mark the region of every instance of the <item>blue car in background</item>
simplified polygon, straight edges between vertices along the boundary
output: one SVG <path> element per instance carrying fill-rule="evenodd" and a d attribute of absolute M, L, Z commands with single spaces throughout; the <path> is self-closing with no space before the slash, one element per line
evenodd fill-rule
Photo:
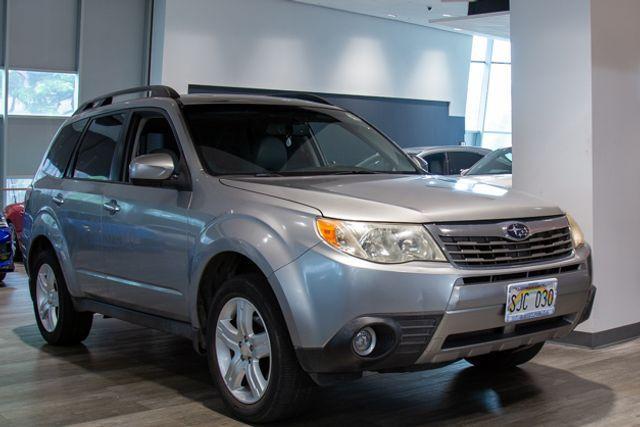
<path fill-rule="evenodd" d="M 5 277 L 7 272 L 14 272 L 12 235 L 10 229 L 4 217 L 0 215 L 0 283 Z"/>

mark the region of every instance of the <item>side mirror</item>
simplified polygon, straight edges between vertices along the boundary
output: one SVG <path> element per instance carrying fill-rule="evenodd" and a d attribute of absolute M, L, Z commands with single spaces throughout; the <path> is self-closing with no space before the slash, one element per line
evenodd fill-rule
<path fill-rule="evenodd" d="M 136 182 L 163 181 L 169 179 L 174 173 L 177 167 L 172 156 L 165 153 L 157 153 L 153 154 L 142 155 L 137 157 L 132 160 L 129 166 L 129 175 L 132 182 Z"/>
<path fill-rule="evenodd" d="M 463 176 L 467 175 L 467 173 L 468 173 L 470 169 L 468 168 L 466 169 L 461 169 L 460 171 L 460 175 Z"/>

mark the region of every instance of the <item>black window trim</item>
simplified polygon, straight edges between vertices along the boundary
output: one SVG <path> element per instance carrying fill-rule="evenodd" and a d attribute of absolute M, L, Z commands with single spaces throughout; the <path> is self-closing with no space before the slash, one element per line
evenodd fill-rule
<path fill-rule="evenodd" d="M 71 121 L 60 127 L 52 139 L 40 167 L 40 173 L 55 179 L 65 179 L 66 175 L 71 163 L 74 161 L 76 151 L 79 144 L 83 137 L 86 130 L 87 126 L 90 121 L 87 117 L 82 119 Z M 74 143 L 74 146 L 69 157 L 68 158 L 60 176 L 56 176 L 46 173 L 42 168 L 49 157 L 53 148 L 58 140 L 63 130 L 81 121 L 86 121 L 78 137 Z"/>
<path fill-rule="evenodd" d="M 92 116 L 88 117 L 88 121 L 77 143 L 72 156 L 72 160 L 70 161 L 64 176 L 63 179 L 66 179 L 76 181 L 117 184 L 122 182 L 115 180 L 102 180 L 87 178 L 74 177 L 72 174 L 75 169 L 79 152 L 79 149 L 88 129 L 89 129 L 91 123 L 102 117 L 124 114 L 125 118 L 123 124 L 125 131 L 128 129 L 131 116 L 131 109 L 120 109 L 116 110 L 113 110 Z M 123 136 L 121 134 L 119 144 L 121 147 L 124 145 Z M 116 154 L 120 159 L 115 160 L 121 162 L 122 152 Z"/>
<path fill-rule="evenodd" d="M 136 107 L 129 109 L 130 114 L 127 123 L 124 146 L 124 154 L 121 159 L 122 164 L 121 179 L 118 183 L 124 185 L 131 185 L 170 189 L 178 189 L 184 191 L 191 191 L 191 175 L 181 142 L 171 117 L 165 109 L 157 107 L 148 107 Z M 180 150 L 180 157 L 178 175 L 183 179 L 173 182 L 166 180 L 154 185 L 150 184 L 135 184 L 130 180 L 128 168 L 133 158 L 134 140 L 135 136 L 133 127 L 134 123 L 133 117 L 137 113 L 144 113 L 146 112 L 159 113 L 168 122 L 179 150 Z"/>

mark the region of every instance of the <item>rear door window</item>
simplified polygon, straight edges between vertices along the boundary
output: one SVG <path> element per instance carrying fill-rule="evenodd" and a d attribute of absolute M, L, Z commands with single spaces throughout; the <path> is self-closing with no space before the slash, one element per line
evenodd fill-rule
<path fill-rule="evenodd" d="M 449 152 L 448 155 L 450 174 L 455 175 L 460 174 L 462 170 L 468 169 L 480 160 L 484 156 L 478 153 L 466 152 Z"/>
<path fill-rule="evenodd" d="M 77 143 L 88 120 L 84 119 L 70 124 L 61 129 L 54 141 L 42 165 L 41 172 L 47 175 L 59 178 L 63 177 Z"/>
<path fill-rule="evenodd" d="M 445 153 L 436 153 L 434 154 L 428 155 L 423 158 L 428 164 L 429 168 L 429 173 L 437 175 L 447 175 L 446 157 Z"/>
<path fill-rule="evenodd" d="M 121 153 L 121 144 L 127 114 L 119 113 L 112 115 L 98 117 L 92 120 L 83 138 L 79 148 L 72 176 L 76 178 L 106 181 L 112 181 L 119 180 L 121 175 L 121 162 L 117 160 Z"/>

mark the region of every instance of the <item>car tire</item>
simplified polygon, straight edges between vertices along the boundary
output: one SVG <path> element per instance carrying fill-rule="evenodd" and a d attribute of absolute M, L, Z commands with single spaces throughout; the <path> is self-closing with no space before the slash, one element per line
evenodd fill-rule
<path fill-rule="evenodd" d="M 263 423 L 292 417 L 306 409 L 315 384 L 298 363 L 283 316 L 268 283 L 262 276 L 255 274 L 245 274 L 229 278 L 216 293 L 210 305 L 206 333 L 207 357 L 211 374 L 226 405 L 237 418 L 248 423 Z M 241 313 L 248 313 L 244 317 L 252 320 L 240 322 Z M 268 344 L 269 356 L 264 356 Z"/>
<path fill-rule="evenodd" d="M 13 251 L 13 260 L 19 262 L 23 260 L 23 259 L 16 231 L 14 226 L 12 223 L 8 223 L 9 227 L 12 241 Z"/>
<path fill-rule="evenodd" d="M 30 288 L 37 325 L 43 338 L 51 345 L 61 346 L 78 344 L 88 337 L 91 329 L 93 320 L 93 312 L 76 312 L 57 258 L 51 251 L 45 250 L 37 254 L 32 266 L 30 277 Z"/>
<path fill-rule="evenodd" d="M 541 351 L 545 343 L 541 343 L 509 350 L 501 351 L 473 357 L 466 358 L 467 361 L 477 367 L 492 370 L 502 370 L 512 368 L 521 365 L 530 361 Z"/>
<path fill-rule="evenodd" d="M 0 282 L 1 282 L 5 279 L 6 275 L 6 273 L 4 272 L 0 272 Z"/>

